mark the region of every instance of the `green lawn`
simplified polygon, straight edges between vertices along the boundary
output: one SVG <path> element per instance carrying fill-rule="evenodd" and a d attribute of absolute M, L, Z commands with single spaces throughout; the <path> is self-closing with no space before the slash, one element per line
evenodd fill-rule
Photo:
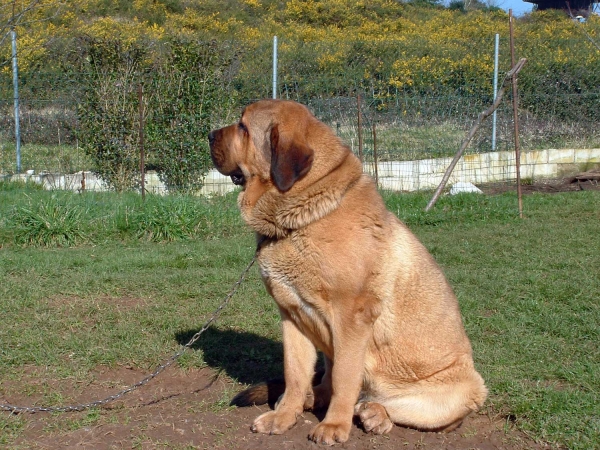
<path fill-rule="evenodd" d="M 84 170 L 88 170 L 91 166 L 91 160 L 83 151 L 80 147 L 72 145 L 47 145 L 31 143 L 22 144 L 20 149 L 21 163 L 21 172 L 23 173 L 28 170 L 33 170 L 37 173 L 41 172 L 60 173 L 73 173 Z M 0 174 L 10 173 L 8 174 L 16 173 L 16 146 L 14 142 L 0 140 Z"/>
<path fill-rule="evenodd" d="M 254 253 L 254 236 L 241 223 L 233 195 L 211 199 L 183 197 L 150 197 L 144 205 L 136 195 L 46 192 L 28 186 L 0 182 L 0 399 L 4 391 L 3 380 L 19 379 L 30 367 L 44 367 L 54 378 L 68 377 L 84 381 L 97 365 L 127 365 L 151 370 L 197 330 L 220 302 Z M 476 364 L 491 391 L 487 406 L 493 414 L 502 414 L 535 439 L 574 448 L 591 449 L 600 441 L 600 243 L 600 191 L 549 195 L 535 194 L 524 197 L 525 220 L 518 220 L 514 194 L 491 197 L 472 195 L 441 198 L 432 211 L 423 213 L 430 194 L 384 194 L 389 207 L 420 237 L 445 270 L 457 294 L 474 350 Z M 218 323 L 200 339 L 204 342 L 177 362 L 184 367 L 223 366 L 229 375 L 241 381 L 272 377 L 282 372 L 278 351 L 249 352 L 241 359 L 235 345 L 250 333 L 274 348 L 280 338 L 277 311 L 254 270 Z M 23 432 L 21 419 L 0 414 L 0 445 L 8 446 Z M 61 403 L 52 390 L 38 384 L 29 390 L 51 404 Z"/>

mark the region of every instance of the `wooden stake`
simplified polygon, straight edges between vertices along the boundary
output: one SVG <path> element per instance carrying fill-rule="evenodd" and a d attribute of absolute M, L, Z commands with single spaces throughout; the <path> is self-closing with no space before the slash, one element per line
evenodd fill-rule
<path fill-rule="evenodd" d="M 515 71 L 512 76 L 513 112 L 514 131 L 515 151 L 515 163 L 519 216 L 522 220 L 523 216 L 522 189 L 520 171 L 520 152 L 519 131 L 518 108 L 517 74 Z M 510 46 L 511 60 L 511 65 L 513 69 L 515 66 L 515 53 L 514 44 L 513 21 L 512 9 L 509 9 Z"/>
<path fill-rule="evenodd" d="M 139 135 L 140 157 L 141 188 L 141 193 L 143 201 L 145 201 L 145 163 L 144 140 L 144 119 L 143 96 L 143 88 L 141 84 L 138 87 L 139 111 Z"/>
<path fill-rule="evenodd" d="M 358 121 L 358 155 L 361 162 L 362 164 L 363 160 L 363 150 L 362 129 L 362 125 L 361 102 L 361 98 L 360 94 L 358 94 L 357 99 Z"/>
<path fill-rule="evenodd" d="M 374 122 L 372 126 L 373 138 L 373 147 L 374 167 L 374 171 L 376 186 L 379 187 L 378 178 L 378 166 L 377 147 L 376 130 L 376 126 Z"/>

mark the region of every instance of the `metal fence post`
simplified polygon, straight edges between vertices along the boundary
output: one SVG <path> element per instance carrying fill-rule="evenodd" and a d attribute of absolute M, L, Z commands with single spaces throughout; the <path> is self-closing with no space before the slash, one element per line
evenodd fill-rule
<path fill-rule="evenodd" d="M 273 69 L 272 92 L 272 98 L 275 99 L 277 98 L 277 67 L 278 59 L 277 36 L 274 36 L 273 43 Z"/>
<path fill-rule="evenodd" d="M 14 99 L 15 132 L 16 146 L 16 172 L 21 173 L 21 152 L 20 123 L 18 83 L 18 74 L 17 53 L 16 32 L 13 26 L 11 31 L 12 51 L 12 63 L 13 77 Z"/>
<path fill-rule="evenodd" d="M 494 63 L 494 71 L 493 86 L 494 102 L 497 97 L 498 71 L 499 49 L 499 34 L 495 34 L 495 40 Z M 497 113 L 495 109 L 493 113 L 492 124 L 492 151 L 496 151 L 496 135 Z"/>

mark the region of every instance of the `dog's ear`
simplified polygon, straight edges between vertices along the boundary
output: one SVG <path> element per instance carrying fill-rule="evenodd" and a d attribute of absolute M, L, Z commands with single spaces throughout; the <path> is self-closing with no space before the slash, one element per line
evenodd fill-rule
<path fill-rule="evenodd" d="M 311 167 L 313 162 L 314 152 L 307 144 L 291 137 L 280 134 L 278 125 L 276 123 L 271 129 L 270 135 L 271 155 L 271 161 L 270 172 L 272 181 L 280 191 L 285 192 L 289 190 L 294 184 L 297 181 L 307 174 Z"/>

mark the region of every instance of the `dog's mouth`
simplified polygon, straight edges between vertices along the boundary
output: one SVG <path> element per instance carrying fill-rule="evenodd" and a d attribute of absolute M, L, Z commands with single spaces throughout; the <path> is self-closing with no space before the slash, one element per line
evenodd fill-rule
<path fill-rule="evenodd" d="M 232 181 L 235 185 L 242 186 L 245 184 L 245 178 L 243 174 L 240 170 L 239 170 L 229 175 Z"/>

